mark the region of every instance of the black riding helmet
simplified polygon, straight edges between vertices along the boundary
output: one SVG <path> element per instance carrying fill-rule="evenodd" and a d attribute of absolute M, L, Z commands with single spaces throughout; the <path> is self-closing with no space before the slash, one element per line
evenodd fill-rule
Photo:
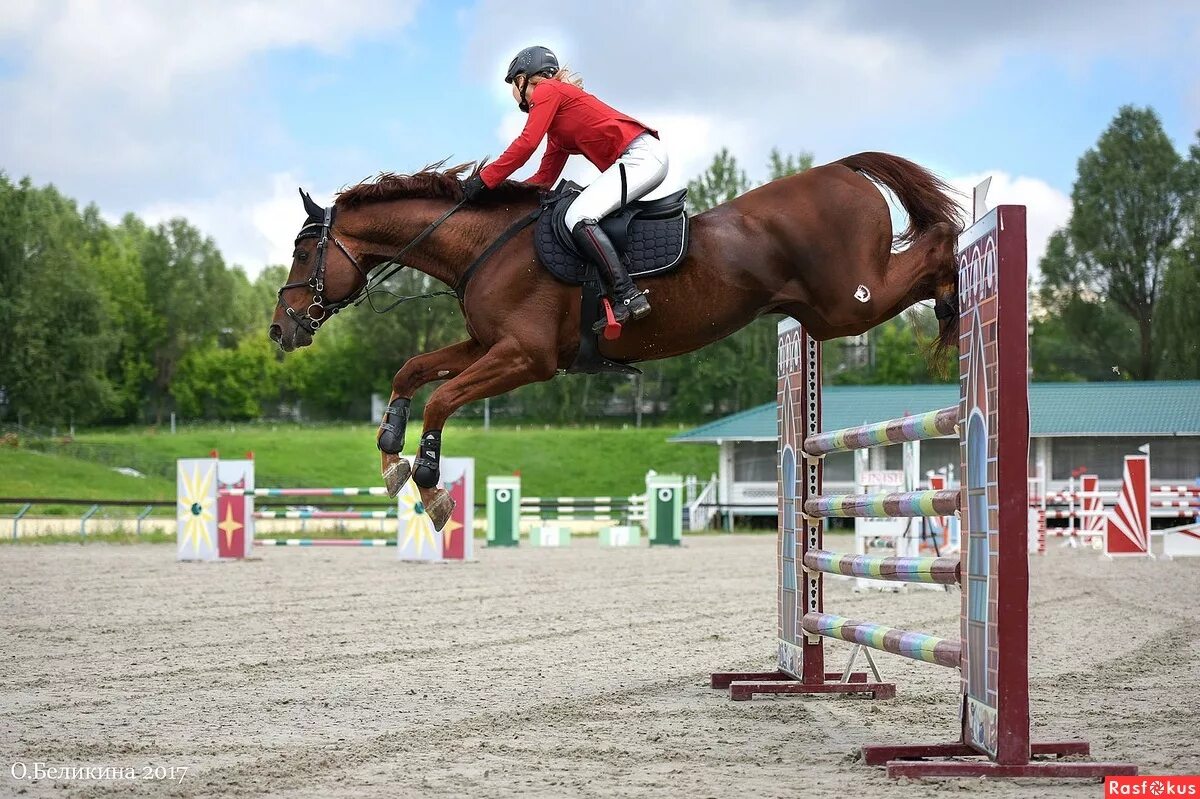
<path fill-rule="evenodd" d="M 559 70 L 560 66 L 557 58 L 551 50 L 542 46 L 531 46 L 520 51 L 510 63 L 505 79 L 505 83 L 513 83 L 517 74 L 524 74 L 528 77 L 540 74 L 554 74 Z"/>

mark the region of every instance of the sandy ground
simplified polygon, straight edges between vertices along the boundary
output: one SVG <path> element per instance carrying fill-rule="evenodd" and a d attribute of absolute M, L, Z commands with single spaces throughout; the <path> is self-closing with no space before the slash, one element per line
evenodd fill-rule
<path fill-rule="evenodd" d="M 258 562 L 177 565 L 171 546 L 0 547 L 0 796 L 246 796 L 305 797 L 480 796 L 913 797 L 914 791 L 855 761 L 862 743 L 942 741 L 955 737 L 957 673 L 880 653 L 880 668 L 900 685 L 896 700 L 788 697 L 736 703 L 706 686 L 710 670 L 769 668 L 774 636 L 773 537 L 692 538 L 682 550 L 606 550 L 581 539 L 565 550 L 485 550 L 474 564 L 402 565 L 385 549 L 268 549 Z M 1033 686 L 1035 735 L 1044 738 L 1088 737 L 1098 760 L 1135 760 L 1146 773 L 1200 773 L 1200 606 L 1200 562 L 1106 561 L 1094 552 L 1056 549 L 1033 563 Z M 855 595 L 841 582 L 830 587 L 827 610 L 955 636 L 959 597 L 930 592 Z M 35 765 L 188 768 L 181 783 L 150 779 L 17 781 L 11 772 Z M 927 782 L 919 794 L 968 791 L 992 796 L 1099 797 L 1098 784 L 966 781 Z"/>

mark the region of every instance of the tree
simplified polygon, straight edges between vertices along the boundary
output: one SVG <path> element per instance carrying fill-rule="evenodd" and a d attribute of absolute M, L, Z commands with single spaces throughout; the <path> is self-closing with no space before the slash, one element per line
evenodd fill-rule
<path fill-rule="evenodd" d="M 1163 355 L 1163 377 L 1171 379 L 1200 379 L 1200 313 L 1197 309 L 1197 299 L 1200 295 L 1200 220 L 1194 220 L 1192 235 L 1176 250 L 1168 267 L 1164 283 L 1162 308 L 1160 313 L 1162 337 L 1166 344 Z"/>
<path fill-rule="evenodd" d="M 275 354 L 275 348 L 265 335 L 246 336 L 233 347 L 223 347 L 215 343 L 191 348 L 181 360 L 172 383 L 172 393 L 180 412 L 186 416 L 214 418 L 224 420 L 246 420 L 261 417 L 266 406 L 278 398 L 283 369 Z"/>
<path fill-rule="evenodd" d="M 795 154 L 782 154 L 777 148 L 773 148 L 769 154 L 768 165 L 769 180 L 773 180 L 793 174 L 805 171 L 812 168 L 814 159 L 812 153 L 806 152 Z"/>
<path fill-rule="evenodd" d="M 6 400 L 0 411 L 22 422 L 66 425 L 74 421 L 88 421 L 102 416 L 112 403 L 112 389 L 103 368 L 113 345 L 112 327 L 105 314 L 105 291 L 87 249 L 88 231 L 74 203 L 51 186 L 36 189 L 27 178 L 14 186 L 0 173 L 0 211 L 4 216 L 0 229 L 0 280 L 4 280 L 0 312 L 8 327 L 0 340 L 0 384 Z"/>
<path fill-rule="evenodd" d="M 688 199 L 693 213 L 700 213 L 735 198 L 749 189 L 751 185 L 745 173 L 737 164 L 736 160 L 727 148 L 722 148 L 715 156 L 709 167 L 701 174 L 688 182 Z"/>
<path fill-rule="evenodd" d="M 1153 110 L 1125 106 L 1120 111 L 1094 147 L 1081 156 L 1072 196 L 1072 216 L 1061 236 L 1054 243 L 1041 264 L 1044 281 L 1041 299 L 1043 307 L 1057 309 L 1068 332 L 1100 343 L 1094 323 L 1111 309 L 1130 319 L 1137 348 L 1131 358 L 1110 365 L 1141 380 L 1155 379 L 1162 365 L 1164 348 L 1159 340 L 1164 334 L 1156 316 L 1165 291 L 1167 267 L 1180 259 L 1179 247 L 1196 225 L 1191 209 L 1196 190 L 1195 165 L 1178 155 Z M 1084 365 L 1083 371 L 1092 376 L 1096 367 Z"/>
<path fill-rule="evenodd" d="M 693 418 L 741 410 L 770 400 L 775 391 L 777 318 L 763 316 L 726 339 L 713 343 L 699 351 L 660 363 L 646 364 L 647 383 L 659 389 L 652 397 L 670 408 L 674 418 Z M 693 213 L 701 213 L 719 204 L 732 200 L 752 187 L 744 172 L 727 149 L 723 148 L 715 157 L 707 170 L 689 183 L 689 200 Z M 814 157 L 809 153 L 783 155 L 774 148 L 768 158 L 768 180 L 775 180 L 811 167 Z"/>
<path fill-rule="evenodd" d="M 871 330 L 866 336 L 826 343 L 823 350 L 823 370 L 829 384 L 881 385 L 952 382 L 957 380 L 957 372 L 950 368 L 954 354 L 946 354 L 947 363 L 929 362 L 926 343 L 936 335 L 937 321 L 928 309 L 921 309 L 896 317 Z"/>
<path fill-rule="evenodd" d="M 182 219 L 175 219 L 154 228 L 142 242 L 141 257 L 147 305 L 153 317 L 147 342 L 154 371 L 149 393 L 153 404 L 156 421 L 161 423 L 170 397 L 171 384 L 180 361 L 192 347 L 200 347 L 214 340 L 223 329 L 231 327 L 235 310 L 230 303 L 234 283 L 215 244 Z"/>

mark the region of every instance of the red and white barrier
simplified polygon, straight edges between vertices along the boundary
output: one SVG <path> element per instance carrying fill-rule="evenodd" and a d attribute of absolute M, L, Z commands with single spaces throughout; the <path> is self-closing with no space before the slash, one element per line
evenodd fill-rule
<path fill-rule="evenodd" d="M 1104 551 L 1107 557 L 1128 556 L 1150 557 L 1150 478 L 1149 455 L 1131 455 L 1124 458 L 1123 482 L 1117 505 L 1108 519 Z"/>

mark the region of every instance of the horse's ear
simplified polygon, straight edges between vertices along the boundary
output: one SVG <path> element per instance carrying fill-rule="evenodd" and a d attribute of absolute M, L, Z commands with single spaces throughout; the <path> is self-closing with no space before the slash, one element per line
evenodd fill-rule
<path fill-rule="evenodd" d="M 303 204 L 309 219 L 316 221 L 323 220 L 325 213 L 325 209 L 315 202 L 307 192 L 300 188 L 299 192 L 302 198 Z"/>

